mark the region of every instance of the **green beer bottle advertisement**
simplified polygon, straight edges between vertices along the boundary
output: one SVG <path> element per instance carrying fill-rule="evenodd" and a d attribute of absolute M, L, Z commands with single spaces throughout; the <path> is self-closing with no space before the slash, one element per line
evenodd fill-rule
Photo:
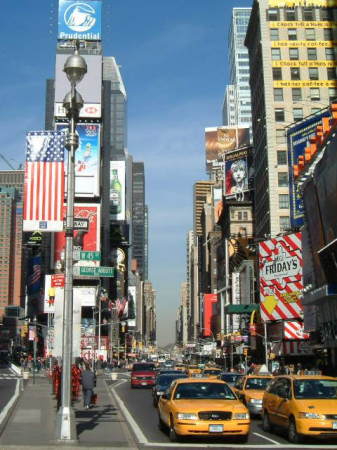
<path fill-rule="evenodd" d="M 113 214 L 117 214 L 121 213 L 122 207 L 122 186 L 118 178 L 118 171 L 114 168 L 111 173 L 110 190 L 110 213 Z"/>

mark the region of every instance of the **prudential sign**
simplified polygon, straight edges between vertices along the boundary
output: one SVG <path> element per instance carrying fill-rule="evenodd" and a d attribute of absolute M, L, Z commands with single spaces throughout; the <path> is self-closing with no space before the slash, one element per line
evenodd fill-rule
<path fill-rule="evenodd" d="M 89 0 L 85 1 L 63 0 L 59 0 L 58 32 L 58 40 L 71 40 L 75 39 L 84 40 L 92 40 L 96 41 L 101 40 L 101 1 L 95 1 Z"/>

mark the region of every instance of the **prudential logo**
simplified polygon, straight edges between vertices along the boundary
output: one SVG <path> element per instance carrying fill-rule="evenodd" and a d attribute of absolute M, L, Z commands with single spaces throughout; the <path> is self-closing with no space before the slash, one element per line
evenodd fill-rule
<path fill-rule="evenodd" d="M 96 23 L 96 19 L 95 16 L 96 12 L 94 8 L 90 5 L 86 3 L 75 3 L 70 6 L 65 10 L 64 15 L 64 23 L 73 31 L 80 33 L 84 33 L 92 29 Z"/>

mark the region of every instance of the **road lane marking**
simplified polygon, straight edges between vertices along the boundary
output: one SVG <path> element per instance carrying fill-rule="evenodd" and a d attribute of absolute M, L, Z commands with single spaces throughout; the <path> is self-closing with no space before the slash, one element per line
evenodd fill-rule
<path fill-rule="evenodd" d="M 16 386 L 14 395 L 12 396 L 10 400 L 6 405 L 2 411 L 0 415 L 0 426 L 2 423 L 5 419 L 10 409 L 13 405 L 17 399 L 19 395 L 20 380 L 17 379 L 16 382 Z"/>
<path fill-rule="evenodd" d="M 273 443 L 277 445 L 284 445 L 279 442 L 269 438 L 259 433 L 254 432 L 251 434 L 253 434 L 260 437 Z"/>
<path fill-rule="evenodd" d="M 149 444 L 149 442 L 139 426 L 125 405 L 123 401 L 117 393 L 115 389 L 117 387 L 126 382 L 126 380 L 120 380 L 120 382 L 115 385 L 111 387 L 111 389 L 117 402 L 125 417 L 131 426 L 135 434 L 137 439 L 140 444 Z"/>

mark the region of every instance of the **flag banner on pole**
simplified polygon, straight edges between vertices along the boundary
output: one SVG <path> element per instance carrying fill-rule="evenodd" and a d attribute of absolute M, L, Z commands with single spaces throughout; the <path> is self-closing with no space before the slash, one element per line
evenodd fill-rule
<path fill-rule="evenodd" d="M 64 146 L 65 134 L 52 131 L 38 131 L 27 133 L 26 140 L 26 158 L 25 169 L 24 202 L 23 231 L 43 231 L 48 232 L 63 231 L 63 226 L 62 208 L 64 200 L 64 181 L 65 177 L 64 164 Z"/>
<path fill-rule="evenodd" d="M 27 290 L 29 295 L 39 292 L 41 287 L 41 257 L 42 256 L 38 255 L 31 258 L 30 258 L 29 262 L 27 278 Z"/>

